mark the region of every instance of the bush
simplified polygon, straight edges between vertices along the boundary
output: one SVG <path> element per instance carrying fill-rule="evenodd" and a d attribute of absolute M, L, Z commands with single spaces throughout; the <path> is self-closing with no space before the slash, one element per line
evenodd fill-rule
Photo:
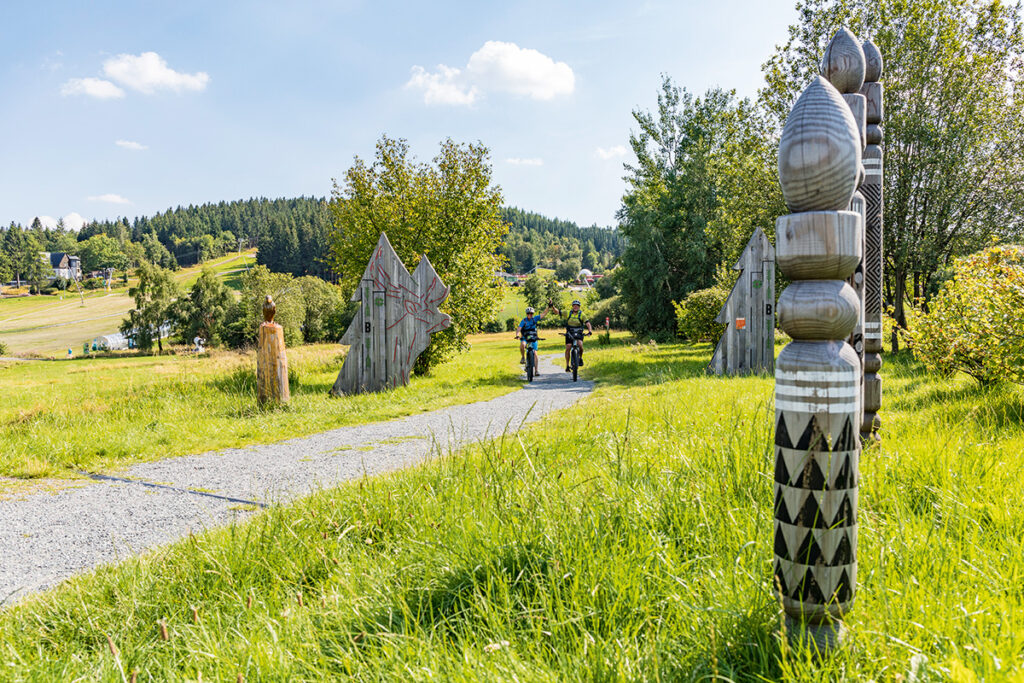
<path fill-rule="evenodd" d="M 1 341 L 0 342 L 0 356 L 6 356 L 9 352 L 9 348 L 5 342 Z"/>
<path fill-rule="evenodd" d="M 995 246 L 956 261 L 952 279 L 945 282 L 936 296 L 924 305 L 914 307 L 908 314 L 908 328 L 903 333 L 916 358 L 932 371 L 949 376 L 961 370 L 984 385 L 1004 380 L 1024 384 L 1024 332 L 1021 325 L 1021 317 L 1024 310 L 1024 246 Z"/>
<path fill-rule="evenodd" d="M 104 288 L 105 282 L 103 278 L 97 277 L 85 279 L 82 284 L 83 288 L 91 290 Z"/>
<path fill-rule="evenodd" d="M 58 289 L 55 287 L 45 287 L 38 291 L 41 295 L 53 295 L 57 293 Z"/>
<path fill-rule="evenodd" d="M 512 317 L 508 317 L 505 322 L 505 331 L 510 332 L 514 332 L 517 326 L 516 318 Z"/>
<path fill-rule="evenodd" d="M 622 329 L 626 327 L 628 316 L 625 304 L 620 295 L 615 295 L 605 299 L 597 301 L 594 306 L 593 319 L 596 325 L 603 327 L 605 318 L 609 318 L 609 323 L 612 328 Z"/>
<path fill-rule="evenodd" d="M 703 341 L 716 341 L 724 331 L 725 325 L 715 322 L 717 316 L 729 294 L 729 290 L 723 287 L 716 286 L 709 288 L 695 291 L 686 296 L 682 301 L 673 303 L 676 312 L 677 330 L 679 336 L 692 342 Z"/>
<path fill-rule="evenodd" d="M 499 333 L 505 331 L 503 324 L 499 321 L 495 319 L 487 322 L 483 327 L 483 332 L 488 333 Z"/>

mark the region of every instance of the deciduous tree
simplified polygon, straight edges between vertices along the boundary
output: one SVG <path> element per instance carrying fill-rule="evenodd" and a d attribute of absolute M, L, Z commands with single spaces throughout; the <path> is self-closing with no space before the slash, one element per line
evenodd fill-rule
<path fill-rule="evenodd" d="M 801 0 L 797 5 L 800 20 L 790 27 L 789 38 L 764 66 L 767 83 L 761 97 L 779 128 L 795 97 L 817 71 L 817 64 L 831 36 L 842 26 L 874 41 L 884 57 L 884 145 L 885 299 L 894 306 L 897 322 L 906 325 L 905 307 L 912 299 L 932 294 L 955 257 L 977 251 L 992 239 L 1017 240 L 1024 229 L 1024 44 L 1019 3 L 990 0 Z"/>
<path fill-rule="evenodd" d="M 492 184 L 488 149 L 481 144 L 460 144 L 449 139 L 442 142 L 440 151 L 430 163 L 418 162 L 410 153 L 407 141 L 384 137 L 377 143 L 375 157 L 370 165 L 357 156 L 340 186 L 336 181 L 330 204 L 332 218 L 331 261 L 345 292 L 353 291 L 366 266 L 381 232 L 385 232 L 402 262 L 412 273 L 422 253 L 427 255 L 442 280 L 450 287 L 450 295 L 440 309 L 452 317 L 451 327 L 433 335 L 430 346 L 420 356 L 414 369 L 419 374 L 468 346 L 466 336 L 494 318 L 500 298 L 493 277 L 500 264 L 497 250 L 508 227 L 499 218 L 501 190 Z"/>
<path fill-rule="evenodd" d="M 158 347 L 158 351 L 162 353 L 162 341 L 161 328 L 172 321 L 175 302 L 181 291 L 170 271 L 148 263 L 142 263 L 137 272 L 139 283 L 128 291 L 134 300 L 135 307 L 121 324 L 121 331 L 127 336 L 132 336 L 138 348 L 144 351 L 150 350 L 155 342 Z"/>

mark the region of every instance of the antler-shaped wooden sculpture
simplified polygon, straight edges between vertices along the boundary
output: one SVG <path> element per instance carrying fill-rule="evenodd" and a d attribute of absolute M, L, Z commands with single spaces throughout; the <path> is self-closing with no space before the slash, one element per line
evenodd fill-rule
<path fill-rule="evenodd" d="M 383 232 L 352 300 L 362 302 L 356 315 L 340 342 L 351 347 L 331 393 L 337 395 L 376 391 L 408 383 L 411 369 L 417 357 L 428 347 L 431 334 L 451 326 L 450 317 L 437 309 L 448 296 L 449 289 L 440 279 L 425 254 L 411 276 L 399 258 Z"/>

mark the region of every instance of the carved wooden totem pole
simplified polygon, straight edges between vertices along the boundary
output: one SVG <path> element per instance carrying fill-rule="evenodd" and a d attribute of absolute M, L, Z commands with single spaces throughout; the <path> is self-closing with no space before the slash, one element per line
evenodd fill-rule
<path fill-rule="evenodd" d="M 858 128 L 862 157 L 860 182 L 848 208 L 860 214 L 862 226 L 865 214 L 865 199 L 860 190 L 864 181 L 863 151 L 866 144 L 866 97 L 859 92 L 863 86 L 866 62 L 861 43 L 851 31 L 843 27 L 835 35 L 825 50 L 820 67 L 822 76 L 826 78 L 839 90 L 850 109 Z M 853 331 L 848 341 L 857 353 L 861 363 L 859 387 L 862 409 L 864 393 L 863 373 L 864 345 L 864 308 L 865 286 L 864 261 L 863 257 L 848 282 L 857 293 L 860 312 Z"/>
<path fill-rule="evenodd" d="M 838 644 L 842 633 L 841 617 L 852 603 L 856 583 L 857 495 L 860 442 L 857 431 L 861 418 L 860 382 L 861 366 L 857 352 L 847 343 L 861 312 L 856 292 L 847 282 L 862 259 L 863 229 L 860 213 L 848 210 L 862 171 L 860 131 L 847 103 L 829 81 L 819 75 L 806 87 L 790 112 L 781 137 L 778 158 L 778 174 L 787 206 L 794 213 L 779 217 L 775 226 L 778 267 L 792 282 L 780 296 L 777 322 L 795 340 L 783 349 L 776 362 L 774 580 L 787 616 L 790 638 L 813 640 L 822 651 Z M 857 88 L 863 77 L 863 62 L 860 75 L 848 76 Z"/>
<path fill-rule="evenodd" d="M 882 132 L 884 87 L 880 80 L 883 68 L 883 61 L 879 50 L 869 39 L 862 44 L 866 60 L 865 83 L 861 92 L 866 96 L 866 146 L 863 160 L 865 176 L 861 190 L 866 202 L 864 271 L 865 275 L 864 318 L 864 418 L 860 429 L 862 438 L 878 440 L 879 418 L 877 414 L 881 407 L 882 385 L 879 374 L 882 364 L 882 321 L 883 235 L 883 196 L 882 192 L 883 170 Z"/>
<path fill-rule="evenodd" d="M 715 349 L 708 371 L 718 375 L 772 372 L 774 368 L 774 353 L 775 249 L 761 229 L 757 227 L 734 268 L 740 275 L 729 296 L 719 313 L 716 322 L 726 324 L 726 328 Z"/>
<path fill-rule="evenodd" d="M 260 326 L 258 336 L 257 379 L 257 396 L 259 404 L 276 403 L 287 403 L 290 399 L 288 369 L 283 330 L 282 326 L 274 322 L 276 307 L 271 296 L 267 294 L 263 307 L 264 322 Z"/>
<path fill-rule="evenodd" d="M 428 346 L 431 334 L 451 326 L 451 318 L 437 309 L 448 296 L 449 288 L 441 281 L 425 254 L 411 276 L 392 247 L 385 234 L 381 233 L 378 243 L 351 301 L 361 302 L 357 313 L 340 342 L 351 346 L 331 393 L 337 395 L 378 391 L 408 384 L 410 372 L 416 359 Z"/>

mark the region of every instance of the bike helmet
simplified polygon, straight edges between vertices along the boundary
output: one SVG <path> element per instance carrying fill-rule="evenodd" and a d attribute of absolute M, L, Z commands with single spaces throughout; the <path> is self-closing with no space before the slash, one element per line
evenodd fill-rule
<path fill-rule="evenodd" d="M 572 303 L 572 305 L 581 305 L 581 304 L 580 300 L 573 300 Z"/>
<path fill-rule="evenodd" d="M 526 310 L 526 314 L 531 314 L 535 313 L 535 311 L 533 307 L 527 307 Z"/>

